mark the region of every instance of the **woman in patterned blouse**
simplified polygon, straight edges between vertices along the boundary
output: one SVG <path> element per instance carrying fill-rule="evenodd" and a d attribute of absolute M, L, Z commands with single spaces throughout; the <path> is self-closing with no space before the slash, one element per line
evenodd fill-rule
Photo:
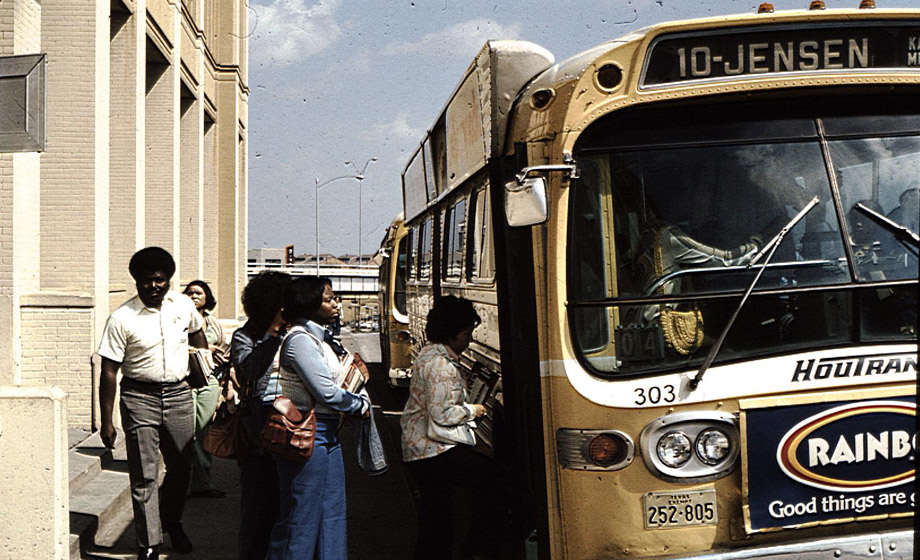
<path fill-rule="evenodd" d="M 438 301 L 428 314 L 426 328 L 427 345 L 421 350 L 413 366 L 409 397 L 401 420 L 403 461 L 419 489 L 420 501 L 417 505 L 418 531 L 415 559 L 449 559 L 455 546 L 463 554 L 488 555 L 490 551 L 481 549 L 486 543 L 482 533 L 470 529 L 473 511 L 455 512 L 455 505 L 472 502 L 479 523 L 482 512 L 495 509 L 482 507 L 488 498 L 485 490 L 492 479 L 493 460 L 473 450 L 477 442 L 470 422 L 486 413 L 484 405 L 469 403 L 467 385 L 458 368 L 459 355 L 471 344 L 473 331 L 481 320 L 470 301 L 452 296 L 445 296 Z M 467 544 L 465 536 L 476 535 L 475 542 Z"/>

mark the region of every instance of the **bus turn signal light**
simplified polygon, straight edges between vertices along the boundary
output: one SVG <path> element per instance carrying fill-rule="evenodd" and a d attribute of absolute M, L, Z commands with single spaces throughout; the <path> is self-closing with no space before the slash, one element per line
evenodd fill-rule
<path fill-rule="evenodd" d="M 623 447 L 618 438 L 610 434 L 605 433 L 594 437 L 588 444 L 588 455 L 590 460 L 598 466 L 605 468 L 612 466 L 622 459 L 623 451 Z"/>
<path fill-rule="evenodd" d="M 556 434 L 556 446 L 560 465 L 566 469 L 585 471 L 615 471 L 627 467 L 635 457 L 635 445 L 626 433 L 613 429 L 582 429 L 560 428 Z"/>

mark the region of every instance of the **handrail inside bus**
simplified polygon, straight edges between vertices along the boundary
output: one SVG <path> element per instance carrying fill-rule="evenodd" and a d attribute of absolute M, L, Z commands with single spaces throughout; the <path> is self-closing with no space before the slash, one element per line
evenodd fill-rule
<path fill-rule="evenodd" d="M 686 275 L 739 270 L 745 271 L 763 267 L 763 265 L 751 267 L 747 265 L 734 265 L 732 266 L 693 268 L 680 270 L 667 274 L 655 282 L 643 295 L 647 297 L 652 295 L 663 285 L 677 277 Z M 779 263 L 768 263 L 765 268 L 792 268 L 822 266 L 834 264 L 834 261 L 828 260 L 807 260 L 805 261 L 795 261 Z"/>

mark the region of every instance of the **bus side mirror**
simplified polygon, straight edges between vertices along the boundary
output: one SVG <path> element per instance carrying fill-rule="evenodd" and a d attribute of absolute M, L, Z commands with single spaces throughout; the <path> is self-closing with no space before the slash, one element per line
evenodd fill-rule
<path fill-rule="evenodd" d="M 545 222 L 548 216 L 547 201 L 547 189 L 546 174 L 552 171 L 563 171 L 569 179 L 578 179 L 578 172 L 574 162 L 560 165 L 544 165 L 524 168 L 516 177 L 505 185 L 505 214 L 509 227 L 529 226 Z"/>
<path fill-rule="evenodd" d="M 542 176 L 535 176 L 509 182 L 505 186 L 505 213 L 507 222 L 510 227 L 528 226 L 543 223 L 547 218 L 546 187 L 546 179 Z"/>

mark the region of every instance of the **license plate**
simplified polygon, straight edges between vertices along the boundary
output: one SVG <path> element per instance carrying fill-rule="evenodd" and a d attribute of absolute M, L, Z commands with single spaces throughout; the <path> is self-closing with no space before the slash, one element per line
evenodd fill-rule
<path fill-rule="evenodd" d="M 715 525 L 718 520 L 715 489 L 708 490 L 672 493 L 647 493 L 644 497 L 645 529 L 659 529 L 690 526 Z"/>

